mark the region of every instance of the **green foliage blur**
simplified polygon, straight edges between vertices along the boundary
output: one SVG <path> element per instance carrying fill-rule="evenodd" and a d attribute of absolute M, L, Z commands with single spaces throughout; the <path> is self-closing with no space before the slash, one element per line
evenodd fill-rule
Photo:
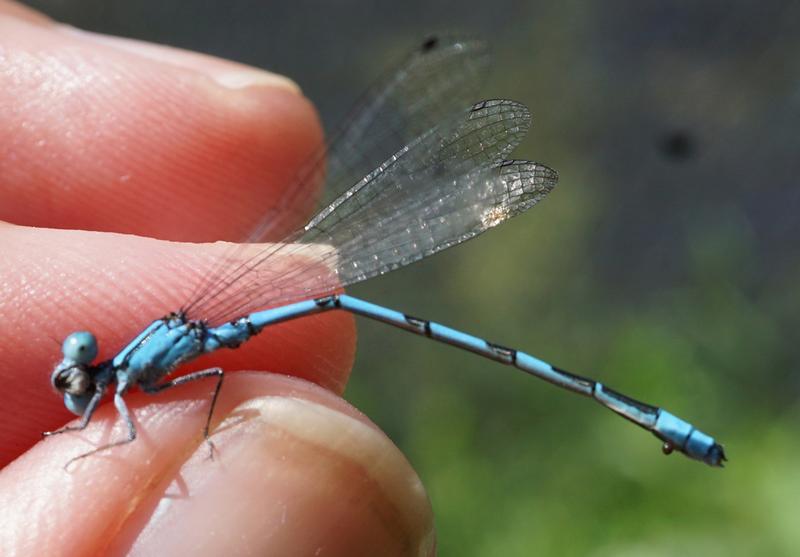
<path fill-rule="evenodd" d="M 557 190 L 531 212 L 465 245 L 351 290 L 354 294 L 525 350 L 566 369 L 595 377 L 608 385 L 688 419 L 724 443 L 730 462 L 720 471 L 677 455 L 663 457 L 656 439 L 595 404 L 495 363 L 370 322 L 361 322 L 358 355 L 347 397 L 383 428 L 405 452 L 427 486 L 436 514 L 439 556 L 800 556 L 799 392 L 800 338 L 800 165 L 798 133 L 800 129 L 800 9 L 791 2 L 706 1 L 687 3 L 640 2 L 636 0 L 516 2 L 336 1 L 133 2 L 94 0 L 78 4 L 41 1 L 31 4 L 75 25 L 201 50 L 285 73 L 297 80 L 325 116 L 345 107 L 386 65 L 432 31 L 456 28 L 490 39 L 497 63 L 484 97 L 509 97 L 531 106 L 535 128 L 516 155 L 546 163 L 562 173 Z"/>

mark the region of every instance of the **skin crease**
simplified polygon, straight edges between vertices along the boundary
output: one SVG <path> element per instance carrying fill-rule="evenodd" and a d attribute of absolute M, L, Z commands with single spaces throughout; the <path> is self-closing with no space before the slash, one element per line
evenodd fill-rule
<path fill-rule="evenodd" d="M 196 555 L 412 555 L 431 555 L 435 552 L 431 506 L 415 472 L 394 445 L 370 421 L 340 398 L 354 356 L 355 330 L 352 316 L 335 312 L 272 327 L 236 351 L 218 351 L 181 371 L 218 366 L 231 370 L 257 367 L 279 373 L 227 373 L 214 418 L 214 459 L 200 436 L 214 382 L 197 382 L 151 396 L 135 391 L 125 398 L 134 415 L 139 437 L 134 443 L 81 461 L 65 472 L 64 464 L 72 457 L 126 434 L 112 404 L 103 404 L 86 430 L 40 441 L 40 431 L 56 429 L 72 418 L 49 386 L 49 373 L 60 357 L 60 342 L 68 332 L 89 328 L 98 336 L 101 358 L 109 357 L 150 321 L 182 305 L 195 279 L 205 274 L 225 245 L 183 243 L 221 238 L 237 239 L 293 180 L 295 169 L 321 141 L 321 128 L 312 106 L 286 78 L 202 55 L 80 32 L 60 25 L 20 5 L 0 0 L 0 107 L 7 116 L 0 128 L 0 220 L 0 296 L 0 379 L 14 390 L 0 409 L 0 540 L 1 555 L 161 555 L 180 550 Z M 295 226 L 311 208 L 312 195 L 302 195 L 291 209 Z"/>

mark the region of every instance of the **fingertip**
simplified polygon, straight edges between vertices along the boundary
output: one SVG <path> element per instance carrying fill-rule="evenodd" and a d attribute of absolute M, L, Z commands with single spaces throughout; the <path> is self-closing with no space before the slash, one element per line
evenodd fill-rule
<path fill-rule="evenodd" d="M 321 549 L 328 556 L 431 555 L 435 538 L 430 503 L 419 479 L 397 448 L 363 415 L 326 390 L 297 379 L 260 373 L 237 375 L 228 379 L 220 397 L 212 440 L 217 448 L 212 461 L 199 436 L 208 404 L 186 403 L 210 385 L 190 384 L 182 394 L 171 389 L 158 404 L 140 396 L 131 397 L 141 438 L 108 454 L 88 457 L 67 474 L 57 465 L 96 443 L 97 433 L 105 432 L 101 439 L 120 434 L 119 426 L 110 431 L 111 407 L 106 407 L 79 439 L 60 437 L 46 441 L 0 475 L 0 501 L 6 509 L 15 486 L 28 485 L 32 475 L 37 477 L 36 489 L 53 491 L 49 505 L 30 508 L 27 516 L 12 518 L 32 523 L 38 545 L 28 545 L 29 554 L 59 548 L 53 555 L 87 548 L 107 554 L 145 555 L 190 553 L 194 555 L 312 555 Z M 0 535 L 19 539 L 24 528 L 7 528 Z M 91 495 L 93 513 L 74 512 Z"/>
<path fill-rule="evenodd" d="M 95 33 L 64 24 L 57 24 L 54 28 L 65 35 L 106 46 L 157 62 L 195 71 L 211 78 L 218 84 L 231 89 L 241 89 L 249 87 L 281 88 L 291 93 L 301 95 L 300 87 L 288 77 L 262 69 L 200 53 L 164 45 L 127 38 Z"/>
<path fill-rule="evenodd" d="M 327 401 L 313 401 L 297 396 L 266 395 L 248 400 L 234 408 L 212 438 L 218 451 L 215 464 L 211 467 L 201 449 L 179 472 L 189 498 L 171 500 L 166 508 L 159 498 L 159 512 L 152 515 L 132 546 L 133 554 L 149 555 L 159 549 L 169 554 L 187 550 L 194 555 L 217 555 L 231 551 L 228 541 L 235 538 L 256 554 L 285 555 L 311 555 L 320 550 L 331 556 L 391 556 L 428 555 L 433 540 L 432 511 L 420 480 L 395 446 L 375 426 Z"/>
<path fill-rule="evenodd" d="M 290 80 L 255 68 L 180 49 L 94 34 L 55 24 L 33 28 L 10 21 L 0 24 L 0 48 L 4 50 L 6 71 L 0 73 L 0 103 L 7 107 L 7 125 L 0 129 L 0 218 L 19 224 L 131 233 L 166 239 L 192 241 L 241 240 L 289 188 L 306 188 L 283 209 L 294 213 L 291 226 L 298 226 L 313 208 L 318 182 L 297 183 L 297 171 L 322 144 L 322 128 L 315 109 Z M 288 230 L 274 230 L 272 238 L 277 239 Z"/>

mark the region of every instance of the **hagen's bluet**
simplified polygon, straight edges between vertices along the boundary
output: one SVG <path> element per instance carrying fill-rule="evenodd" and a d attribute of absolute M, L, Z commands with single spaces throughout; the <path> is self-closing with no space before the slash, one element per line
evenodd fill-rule
<path fill-rule="evenodd" d="M 183 363 L 222 348 L 235 348 L 272 324 L 338 309 L 375 320 L 466 350 L 517 369 L 594 400 L 656 435 L 667 453 L 674 450 L 713 466 L 721 466 L 725 458 L 722 446 L 689 423 L 660 408 L 634 400 L 591 379 L 572 374 L 521 351 L 508 348 L 424 319 L 420 319 L 337 292 L 347 286 L 391 271 L 470 239 L 537 204 L 557 184 L 558 174 L 542 164 L 509 158 L 530 127 L 530 114 L 522 103 L 501 99 L 483 101 L 470 106 L 471 97 L 488 64 L 487 48 L 479 41 L 456 38 L 430 39 L 370 89 L 328 146 L 320 150 L 301 171 L 296 185 L 277 206 L 270 209 L 248 240 L 220 262 L 182 308 L 152 322 L 112 359 L 95 364 L 97 341 L 89 331 L 70 334 L 63 344 L 63 359 L 52 373 L 52 384 L 64 397 L 65 406 L 81 417 L 80 423 L 47 434 L 85 429 L 105 393 L 115 385 L 114 404 L 127 425 L 127 438 L 98 448 L 88 454 L 133 441 L 137 432 L 123 397 L 135 385 L 150 394 L 200 378 L 217 378 L 204 434 L 205 438 L 224 374 L 218 367 L 168 380 L 168 376 Z M 295 219 L 293 199 L 310 191 L 325 172 L 328 185 L 324 208 L 304 226 L 276 244 L 256 245 Z M 308 262 L 287 267 L 282 258 Z"/>

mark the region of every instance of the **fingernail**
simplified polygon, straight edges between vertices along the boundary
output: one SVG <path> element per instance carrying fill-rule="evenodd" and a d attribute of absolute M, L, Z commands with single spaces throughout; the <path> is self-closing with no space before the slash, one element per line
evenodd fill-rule
<path fill-rule="evenodd" d="M 172 546 L 196 555 L 224 554 L 233 538 L 255 554 L 288 555 L 314 555 L 316 551 L 329 556 L 381 555 L 386 556 L 431 555 L 435 544 L 431 505 L 419 478 L 397 448 L 372 425 L 330 407 L 303 399 L 283 396 L 267 396 L 249 400 L 232 411 L 212 436 L 217 451 L 211 462 L 204 447 L 180 470 L 181 488 L 187 497 L 165 497 L 139 539 L 168 555 Z M 201 524 L 214 524 L 212 532 Z M 227 532 L 221 538 L 213 532 Z"/>
<path fill-rule="evenodd" d="M 300 89 L 296 83 L 284 76 L 235 62 L 178 48 L 131 39 L 100 34 L 86 31 L 67 25 L 59 24 L 58 28 L 61 32 L 83 40 L 95 42 L 158 62 L 172 65 L 204 74 L 222 86 L 231 89 L 241 89 L 249 87 L 278 87 L 300 94 Z"/>

